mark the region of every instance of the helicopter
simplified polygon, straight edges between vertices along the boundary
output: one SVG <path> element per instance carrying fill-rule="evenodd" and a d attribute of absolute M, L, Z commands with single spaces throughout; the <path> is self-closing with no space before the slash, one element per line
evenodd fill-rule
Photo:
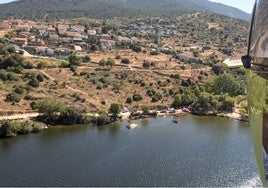
<path fill-rule="evenodd" d="M 247 54 L 241 58 L 246 71 L 247 81 L 247 91 L 248 105 L 249 121 L 253 143 L 256 161 L 261 182 L 265 188 L 268 184 L 268 10 L 268 0 L 256 0 L 254 5 L 250 27 Z"/>

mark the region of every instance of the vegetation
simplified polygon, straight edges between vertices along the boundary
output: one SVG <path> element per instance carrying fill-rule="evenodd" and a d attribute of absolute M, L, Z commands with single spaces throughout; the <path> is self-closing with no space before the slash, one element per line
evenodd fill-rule
<path fill-rule="evenodd" d="M 8 16 L 11 17 L 33 19 L 41 20 L 49 11 L 49 19 L 55 19 L 78 18 L 82 17 L 101 18 L 124 17 L 135 17 L 143 15 L 158 15 L 162 14 L 165 16 L 176 16 L 180 15 L 184 13 L 190 13 L 196 11 L 208 11 L 231 16 L 235 16 L 241 19 L 246 20 L 250 20 L 250 15 L 244 13 L 233 8 L 216 4 L 206 1 L 201 3 L 193 0 L 188 0 L 186 4 L 184 0 L 171 0 L 167 2 L 159 0 L 149 1 L 144 0 L 140 1 L 127 1 L 123 3 L 119 1 L 97 0 L 93 0 L 89 1 L 83 0 L 77 2 L 69 1 L 63 1 L 57 0 L 50 3 L 46 3 L 42 1 L 36 1 L 26 0 L 22 2 L 14 2 L 7 4 L 1 5 L 0 10 L 0 17 L 4 18 Z M 106 10 L 104 15 L 103 10 Z"/>
<path fill-rule="evenodd" d="M 39 123 L 33 123 L 28 121 L 22 122 L 9 121 L 5 121 L 0 123 L 1 124 L 0 131 L 0 137 L 5 138 L 13 137 L 18 135 L 19 134 L 27 134 L 32 132 L 34 133 L 39 132 L 44 129 L 44 125 L 43 125 Z"/>

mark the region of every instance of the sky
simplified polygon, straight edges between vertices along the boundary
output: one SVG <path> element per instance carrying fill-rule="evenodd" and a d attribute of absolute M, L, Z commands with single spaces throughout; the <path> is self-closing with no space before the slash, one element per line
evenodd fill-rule
<path fill-rule="evenodd" d="M 252 13 L 253 5 L 254 7 L 255 0 L 211 0 L 209 1 L 221 3 L 227 5 L 238 8 L 248 13 Z"/>
<path fill-rule="evenodd" d="M 252 11 L 255 0 L 209 0 L 211 1 L 220 3 L 235 7 L 240 9 L 248 13 L 251 13 Z M 0 0 L 0 4 L 3 3 L 5 3 L 10 2 L 15 0 Z"/>

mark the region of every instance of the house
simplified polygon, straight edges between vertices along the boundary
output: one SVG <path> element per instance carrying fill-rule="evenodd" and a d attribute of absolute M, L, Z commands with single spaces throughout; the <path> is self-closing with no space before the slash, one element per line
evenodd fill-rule
<path fill-rule="evenodd" d="M 7 23 L 4 22 L 0 24 L 0 29 L 10 29 L 11 27 L 11 25 Z"/>
<path fill-rule="evenodd" d="M 68 37 L 63 37 L 59 39 L 61 40 L 60 41 L 64 43 L 69 43 L 72 39 Z"/>
<path fill-rule="evenodd" d="M 75 45 L 74 46 L 74 50 L 78 52 L 81 52 L 82 50 L 81 46 Z"/>
<path fill-rule="evenodd" d="M 76 37 L 72 39 L 74 43 L 78 44 L 83 42 L 82 38 L 78 37 Z"/>
<path fill-rule="evenodd" d="M 50 26 L 47 30 L 50 36 L 51 35 L 56 35 L 56 29 L 51 27 Z"/>
<path fill-rule="evenodd" d="M 89 35 L 87 36 L 96 36 L 97 33 L 96 30 L 88 30 L 87 34 Z"/>
<path fill-rule="evenodd" d="M 46 49 L 49 47 L 36 47 L 35 49 L 35 53 L 39 55 L 45 55 L 46 53 Z"/>
<path fill-rule="evenodd" d="M 102 50 L 110 50 L 115 48 L 116 44 L 116 42 L 114 40 L 100 39 L 100 45 Z"/>
<path fill-rule="evenodd" d="M 106 40 L 110 39 L 110 35 L 108 34 L 103 34 L 99 36 L 101 37 L 99 38 L 104 39 L 108 39 Z"/>
<path fill-rule="evenodd" d="M 53 41 L 58 41 L 59 39 L 59 35 L 55 34 L 50 34 L 49 37 L 50 40 Z"/>
<path fill-rule="evenodd" d="M 43 37 L 47 37 L 49 34 L 49 32 L 45 29 L 39 29 L 38 32 L 39 30 L 39 35 Z"/>
<path fill-rule="evenodd" d="M 38 39 L 34 38 L 29 41 L 30 45 L 37 46 L 45 46 L 45 41 L 43 40 Z"/>
<path fill-rule="evenodd" d="M 126 37 L 118 36 L 117 39 L 119 42 L 124 43 L 132 43 L 132 40 L 130 38 Z"/>
<path fill-rule="evenodd" d="M 54 50 L 47 47 L 37 47 L 35 50 L 36 54 L 40 55 L 44 55 L 53 56 L 54 54 Z"/>
<path fill-rule="evenodd" d="M 85 27 L 80 25 L 73 25 L 75 26 L 71 26 L 71 31 L 73 32 L 77 32 L 81 34 L 83 34 L 85 31 Z"/>
<path fill-rule="evenodd" d="M 77 32 L 73 32 L 69 31 L 66 33 L 68 37 L 75 38 L 82 38 L 81 34 Z"/>
<path fill-rule="evenodd" d="M 210 50 L 211 48 L 210 44 L 204 44 L 202 48 L 202 50 L 206 51 L 204 50 Z"/>
<path fill-rule="evenodd" d="M 13 40 L 15 44 L 23 46 L 21 45 L 27 45 L 28 43 L 28 42 L 27 38 L 23 38 L 15 37 L 17 38 L 13 38 L 15 39 Z"/>
<path fill-rule="evenodd" d="M 67 48 L 57 48 L 54 50 L 56 55 L 65 56 L 67 56 L 71 54 L 72 52 L 73 51 Z"/>
<path fill-rule="evenodd" d="M 21 24 L 23 25 L 18 25 L 14 28 L 17 30 L 19 30 L 30 31 L 31 27 L 30 25 L 26 24 Z"/>
<path fill-rule="evenodd" d="M 67 32 L 68 26 L 66 25 L 59 25 L 57 26 L 58 30 L 58 33 L 61 35 L 65 35 Z"/>

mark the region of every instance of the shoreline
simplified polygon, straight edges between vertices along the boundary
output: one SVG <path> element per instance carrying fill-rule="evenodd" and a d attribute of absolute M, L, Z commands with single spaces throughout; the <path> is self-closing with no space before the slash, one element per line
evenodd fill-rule
<path fill-rule="evenodd" d="M 154 111 L 148 111 L 150 112 L 144 115 L 142 114 L 144 113 L 138 113 L 134 116 L 131 116 L 131 114 L 129 111 L 120 113 L 120 117 L 117 121 L 123 120 L 127 120 L 130 122 L 133 120 L 144 119 L 154 117 L 158 118 L 159 117 L 172 116 L 176 117 L 180 117 L 184 115 L 189 115 L 206 116 L 228 118 L 244 122 L 249 122 L 247 118 L 243 118 L 241 114 L 238 113 L 238 109 L 231 113 L 220 113 L 214 114 L 216 113 L 198 114 L 193 114 L 192 112 L 183 110 L 184 109 L 178 109 L 180 110 L 176 110 L 168 111 L 170 110 Z M 31 124 L 39 123 L 43 124 L 38 131 L 32 133 L 36 133 L 44 130 L 49 128 L 49 127 L 54 125 L 52 125 L 44 124 L 43 122 L 34 120 L 34 118 L 38 117 L 41 113 L 28 113 L 24 114 L 15 114 L 8 116 L 4 116 L 0 117 L 0 122 L 5 122 L 5 121 L 9 122 L 14 121 L 14 123 L 19 122 L 28 122 L 30 127 Z M 14 136 L 1 136 L 0 139 L 15 137 L 15 136 L 20 135 L 20 132 L 14 134 Z M 98 114 L 94 114 L 94 117 L 98 117 Z M 0 125 L 0 129 L 1 127 L 3 125 Z M 176 120 L 173 121 L 176 123 Z M 102 124 L 105 125 L 109 125 L 107 124 Z M 96 125 L 99 126 L 103 126 L 101 125 Z M 31 133 L 31 131 L 30 132 L 27 133 Z M 114 122 L 109 122 L 112 123 Z"/>

